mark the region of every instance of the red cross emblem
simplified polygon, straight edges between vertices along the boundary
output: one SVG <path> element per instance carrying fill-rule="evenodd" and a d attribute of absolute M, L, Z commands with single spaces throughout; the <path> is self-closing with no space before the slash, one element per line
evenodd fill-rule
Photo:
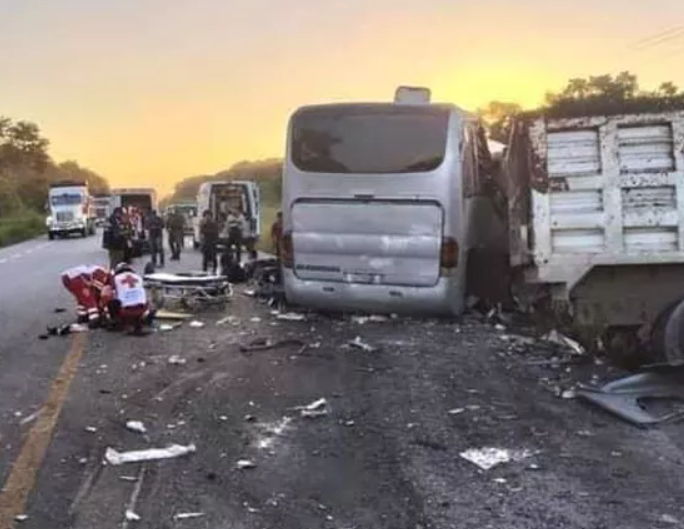
<path fill-rule="evenodd" d="M 134 288 L 139 282 L 138 277 L 137 279 L 134 275 L 128 274 L 125 278 L 120 281 L 121 283 L 125 285 L 129 288 Z"/>

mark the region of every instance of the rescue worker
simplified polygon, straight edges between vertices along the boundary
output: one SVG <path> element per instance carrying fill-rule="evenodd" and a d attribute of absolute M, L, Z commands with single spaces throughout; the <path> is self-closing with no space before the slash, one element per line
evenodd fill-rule
<path fill-rule="evenodd" d="M 162 269 L 165 264 L 165 256 L 163 244 L 163 240 L 164 220 L 158 215 L 157 211 L 152 211 L 149 216 L 147 222 L 147 227 L 149 234 L 150 249 L 153 266 L 157 267 L 157 259 L 159 256 L 159 265 Z"/>
<path fill-rule="evenodd" d="M 283 229 L 283 218 L 282 211 L 278 211 L 276 217 L 276 218 L 271 227 L 271 241 L 275 252 L 276 258 L 280 259 L 281 242 Z"/>
<path fill-rule="evenodd" d="M 227 217 L 225 227 L 225 238 L 227 238 L 227 251 L 231 253 L 234 259 L 237 263 L 241 262 L 243 238 L 244 234 L 245 217 L 240 210 L 236 211 L 231 209 Z"/>
<path fill-rule="evenodd" d="M 207 272 L 210 265 L 214 275 L 217 273 L 218 264 L 217 259 L 217 246 L 219 238 L 219 227 L 215 220 L 213 219 L 210 210 L 203 211 L 203 217 L 200 226 L 200 241 L 203 258 L 203 271 Z"/>
<path fill-rule="evenodd" d="M 104 289 L 102 299 L 111 328 L 126 330 L 132 327 L 135 333 L 140 333 L 144 325 L 150 325 L 154 317 L 154 311 L 150 307 L 144 285 L 143 278 L 135 272 L 131 266 L 125 263 L 120 263 L 114 271 L 109 287 Z"/>
<path fill-rule="evenodd" d="M 111 275 L 109 270 L 99 265 L 82 265 L 68 269 L 62 273 L 62 282 L 64 286 L 74 297 L 77 303 L 77 321 L 80 323 L 87 323 L 93 327 L 98 326 L 101 320 L 100 305 L 100 301 L 103 291 L 110 281 Z"/>
<path fill-rule="evenodd" d="M 169 243 L 172 255 L 171 256 L 171 260 L 180 260 L 181 251 L 183 246 L 183 242 L 185 234 L 185 218 L 179 210 L 173 210 L 169 216 L 167 223 L 167 227 Z"/>

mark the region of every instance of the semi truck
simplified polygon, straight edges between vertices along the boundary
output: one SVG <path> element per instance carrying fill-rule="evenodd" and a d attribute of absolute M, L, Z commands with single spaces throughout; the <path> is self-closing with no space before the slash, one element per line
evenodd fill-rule
<path fill-rule="evenodd" d="M 650 361 L 684 365 L 684 156 L 684 111 L 561 118 L 541 115 L 524 115 L 514 121 L 509 142 L 499 164 L 485 156 L 476 162 L 481 169 L 475 181 L 467 184 L 465 206 L 468 213 L 468 284 L 472 294 L 502 300 L 507 295 L 524 309 L 543 309 L 554 315 L 554 321 L 564 323 L 587 345 L 605 344 L 629 350 L 650 351 Z"/>
<path fill-rule="evenodd" d="M 60 181 L 51 184 L 48 193 L 47 207 L 48 215 L 46 222 L 49 240 L 53 240 L 56 237 L 64 238 L 72 234 L 79 234 L 83 237 L 95 234 L 95 222 L 96 218 L 94 204 L 88 188 L 87 182 L 75 181 Z"/>

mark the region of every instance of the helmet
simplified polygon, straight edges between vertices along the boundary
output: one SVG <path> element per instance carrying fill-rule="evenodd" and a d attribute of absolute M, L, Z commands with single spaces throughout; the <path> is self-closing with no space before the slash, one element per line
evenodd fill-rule
<path fill-rule="evenodd" d="M 114 270 L 114 274 L 116 275 L 125 272 L 132 272 L 134 271 L 132 267 L 128 264 L 124 262 L 117 264 Z"/>

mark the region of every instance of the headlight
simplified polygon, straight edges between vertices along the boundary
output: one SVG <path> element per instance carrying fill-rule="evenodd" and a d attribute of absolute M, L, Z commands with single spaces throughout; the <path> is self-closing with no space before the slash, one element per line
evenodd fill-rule
<path fill-rule="evenodd" d="M 51 217 L 47 217 L 46 220 L 46 226 L 51 226 L 53 223 L 53 218 Z"/>

